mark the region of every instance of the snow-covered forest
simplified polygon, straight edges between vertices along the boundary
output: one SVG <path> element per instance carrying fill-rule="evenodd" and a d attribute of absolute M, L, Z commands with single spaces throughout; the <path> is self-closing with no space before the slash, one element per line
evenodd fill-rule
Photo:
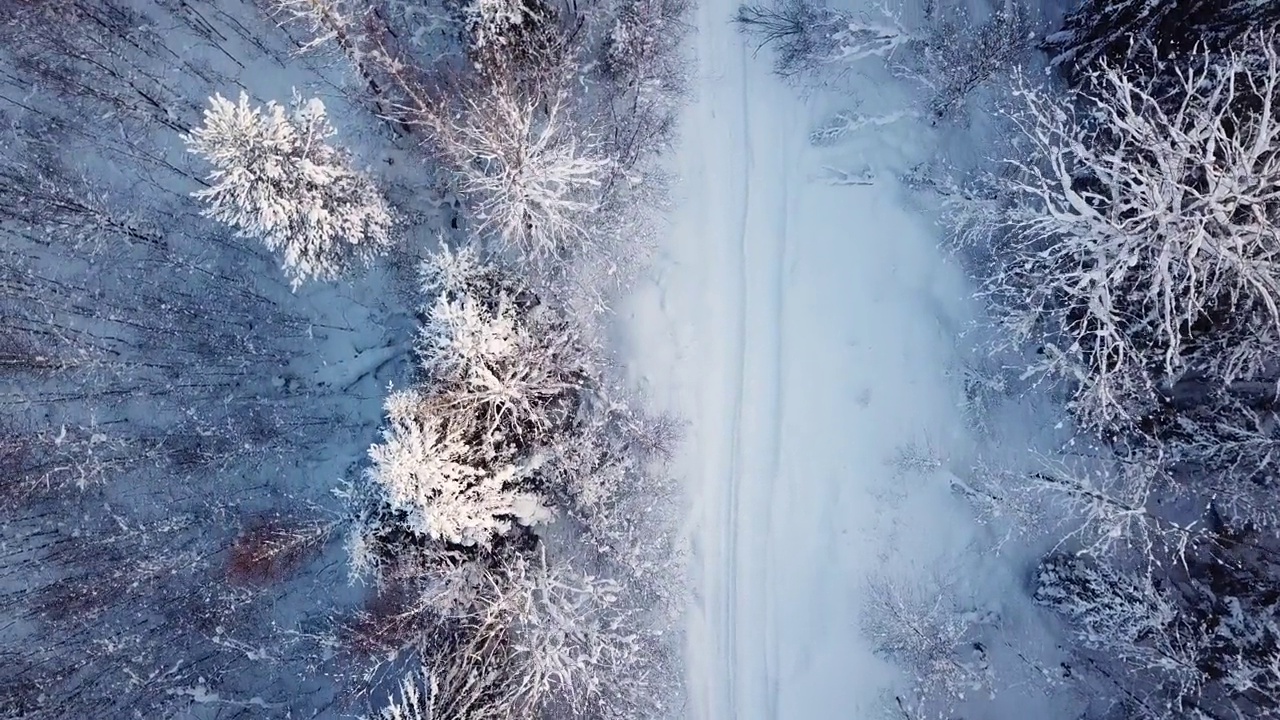
<path fill-rule="evenodd" d="M 0 483 L 0 718 L 367 718 L 371 720 L 661 719 L 1218 720 L 1280 716 L 1280 116 L 1280 3 L 1255 0 L 582 0 L 0 0 Z"/>
<path fill-rule="evenodd" d="M 679 421 L 647 411 L 608 344 L 610 307 L 646 261 L 667 191 L 658 158 L 669 145 L 687 71 L 684 3 L 670 0 L 463 2 L 257 0 L 22 0 L 0 4 L 4 309 L 0 345 L 3 371 L 0 716 L 25 718 L 334 717 L 402 718 L 677 717 L 682 699 L 678 621 L 684 596 L 679 488 L 665 466 L 680 436 Z"/>

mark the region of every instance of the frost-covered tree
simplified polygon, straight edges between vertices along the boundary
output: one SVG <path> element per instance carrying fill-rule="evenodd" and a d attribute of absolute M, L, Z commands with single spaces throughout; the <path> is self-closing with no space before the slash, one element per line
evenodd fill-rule
<path fill-rule="evenodd" d="M 495 458 L 495 448 L 469 432 L 469 423 L 457 419 L 468 411 L 448 408 L 447 398 L 434 398 L 415 391 L 393 393 L 386 401 L 388 427 L 383 432 L 382 441 L 369 449 L 372 464 L 367 475 L 382 491 L 390 511 L 404 515 L 404 528 L 423 537 L 466 546 L 490 546 L 496 537 L 510 532 L 515 525 L 529 526 L 550 521 L 553 512 L 536 493 L 524 490 L 536 468 L 534 459 Z"/>
<path fill-rule="evenodd" d="M 882 11 L 875 18 L 823 6 L 811 0 L 787 0 L 775 6 L 745 4 L 739 7 L 734 20 L 741 30 L 758 41 L 760 47 L 771 46 L 775 53 L 775 71 L 782 77 L 795 77 L 802 74 L 840 72 L 859 60 L 874 57 L 887 58 L 910 40 L 910 36 L 888 11 Z"/>
<path fill-rule="evenodd" d="M 335 134 L 320 100 L 294 100 L 291 114 L 273 101 L 262 107 L 251 106 L 244 92 L 236 103 L 215 94 L 201 124 L 185 137 L 188 148 L 216 167 L 210 176 L 211 186 L 194 194 L 207 203 L 205 214 L 238 230 L 242 235 L 261 239 L 269 249 L 281 253 L 284 267 L 296 286 L 307 280 L 335 278 L 353 258 L 366 260 L 389 245 L 394 213 L 370 178 L 351 168 L 348 154 L 328 143 Z"/>
<path fill-rule="evenodd" d="M 1184 566 L 1187 576 L 1170 573 L 1161 586 L 1144 573 L 1134 573 L 1072 555 L 1049 555 L 1035 572 L 1035 601 L 1061 615 L 1084 645 L 1120 662 L 1132 697 L 1146 697 L 1136 708 L 1139 718 L 1198 717 L 1270 717 L 1280 709 L 1280 598 L 1273 579 L 1258 571 L 1260 566 L 1193 562 Z"/>
<path fill-rule="evenodd" d="M 503 628 L 512 635 L 513 660 L 520 669 L 517 692 L 530 698 L 530 705 L 536 707 L 550 702 L 563 703 L 580 715 L 598 701 L 616 700 L 625 704 L 613 710 L 624 711 L 626 704 L 652 702 L 660 698 L 645 697 L 649 682 L 641 667 L 647 658 L 644 633 L 632 621 L 631 613 L 621 604 L 621 589 L 616 581 L 556 565 L 549 565 L 544 551 L 533 558 L 514 558 L 492 584 L 492 599 L 481 627 Z"/>
<path fill-rule="evenodd" d="M 998 78 L 1010 76 L 1022 68 L 1034 45 L 1035 35 L 1029 11 L 1022 2 L 1008 2 L 980 21 L 973 19 L 967 12 L 956 16 L 935 7 L 926 29 L 917 33 L 918 39 L 910 45 L 906 54 L 896 65 L 895 70 L 927 87 L 931 94 L 928 109 L 933 119 L 938 120 L 955 115 L 963 106 L 967 98 L 979 88 L 990 84 Z"/>
<path fill-rule="evenodd" d="M 675 138 L 675 116 L 688 87 L 688 71 L 683 42 L 689 29 L 685 19 L 690 4 L 686 0 L 624 0 L 606 36 L 601 85 L 609 102 L 600 110 L 613 130 L 603 134 L 604 154 L 615 162 L 604 189 L 613 202 L 603 210 L 612 217 L 623 215 L 628 204 L 638 205 L 642 209 L 661 207 L 665 197 L 666 179 L 665 173 L 648 162 L 656 155 L 666 150 Z M 621 275 L 614 267 L 644 263 L 624 247 L 608 253 L 610 275 Z M 641 228 L 621 231 L 629 245 L 640 244 L 645 229 L 642 223 Z"/>
<path fill-rule="evenodd" d="M 1043 40 L 1042 48 L 1051 54 L 1051 65 L 1065 68 L 1077 76 L 1088 71 L 1096 61 L 1118 62 L 1140 60 L 1145 62 L 1143 46 L 1150 43 L 1160 59 L 1191 51 L 1203 43 L 1216 50 L 1224 48 L 1237 38 L 1251 31 L 1267 29 L 1280 19 L 1280 4 L 1250 0 L 1085 0 L 1068 15 L 1062 27 Z"/>
<path fill-rule="evenodd" d="M 863 612 L 862 629 L 878 653 L 902 665 L 909 673 L 920 696 L 949 707 L 970 693 L 981 691 L 995 692 L 985 648 L 975 637 L 975 628 L 985 615 L 963 607 L 960 603 L 954 581 L 935 573 L 924 579 L 908 580 L 887 575 L 874 576 L 866 585 L 866 606 Z"/>
<path fill-rule="evenodd" d="M 1091 647 L 1114 649 L 1126 655 L 1136 653 L 1145 656 L 1151 651 L 1143 644 L 1160 638 L 1174 624 L 1178 610 L 1174 599 L 1156 587 L 1149 575 L 1118 572 L 1111 565 L 1077 554 L 1054 554 L 1043 559 L 1035 572 L 1033 597 L 1038 604 L 1060 614 L 1070 621 L 1082 640 Z"/>
<path fill-rule="evenodd" d="M 510 270 L 483 262 L 474 247 L 453 252 L 445 247 L 423 264 L 423 290 L 428 298 L 416 347 L 423 380 L 416 389 L 391 395 L 386 404 L 388 423 L 382 442 L 372 447 L 369 478 L 411 532 L 430 539 L 485 547 L 517 526 L 529 526 L 550 520 L 549 498 L 533 489 L 544 484 L 560 444 L 570 438 L 584 400 L 594 391 L 589 353 L 565 318 L 543 303 Z"/>
<path fill-rule="evenodd" d="M 476 222 L 476 232 L 515 257 L 538 263 L 580 255 L 590 244 L 602 240 L 590 231 L 588 217 L 601 206 L 601 191 L 614 166 L 590 128 L 574 117 L 573 101 L 562 79 L 539 81 L 533 90 L 517 79 L 507 74 L 459 93 L 459 109 L 415 114 L 414 119 L 428 125 L 431 141 L 454 172 L 458 190 L 469 203 Z"/>
<path fill-rule="evenodd" d="M 592 385 L 588 352 L 572 325 L 533 293 L 509 271 L 483 263 L 475 249 L 453 251 L 445 248 L 422 265 L 422 291 L 430 300 L 422 312 L 423 321 L 416 346 L 422 369 L 437 393 L 448 396 L 448 404 L 459 409 L 474 408 L 477 415 L 486 418 L 486 425 L 475 431 L 528 444 L 544 442 L 569 421 L 579 396 Z"/>
<path fill-rule="evenodd" d="M 654 611 L 676 611 L 666 603 L 680 603 L 678 589 L 683 582 L 679 565 L 671 561 L 683 552 L 678 539 L 661 530 L 679 521 L 683 501 L 676 480 L 666 466 L 666 459 L 676 443 L 680 429 L 670 417 L 649 417 L 634 407 L 615 399 L 602 398 L 595 409 L 554 447 L 546 469 L 560 504 L 581 529 L 583 543 L 599 554 L 603 562 L 631 579 L 631 591 L 650 593 Z"/>
<path fill-rule="evenodd" d="M 996 263 L 985 284 L 1005 327 L 1014 339 L 1040 343 L 1040 358 L 1031 371 L 1066 380 L 1075 387 L 1071 406 L 1082 425 L 1111 431 L 1137 429 L 1150 422 L 1158 405 L 1184 378 L 1208 378 L 1221 387 L 1256 378 L 1268 368 L 1280 339 L 1280 279 L 1276 219 L 1280 209 L 1280 123 L 1276 111 L 1280 59 L 1273 36 L 1258 36 L 1223 56 L 1201 52 L 1167 71 L 1177 80 L 1172 94 L 1157 90 L 1156 80 L 1109 65 L 1092 70 L 1086 89 L 1073 92 L 1066 104 L 1056 94 L 1023 84 L 1016 90 L 1023 106 L 1009 115 L 1025 156 L 1009 161 L 1010 171 L 994 180 L 999 199 L 965 205 L 963 239 L 992 250 Z"/>
<path fill-rule="evenodd" d="M 618 15 L 607 35 L 604 56 L 606 72 L 610 78 L 649 96 L 660 93 L 673 97 L 679 97 L 685 88 L 686 80 L 679 44 L 684 35 L 684 16 L 688 8 L 687 0 L 628 0 L 620 4 Z"/>
<path fill-rule="evenodd" d="M 382 718 L 494 718 L 530 717 L 554 707 L 569 717 L 647 717 L 667 700 L 650 681 L 654 678 L 649 663 L 659 639 L 636 622 L 641 616 L 624 607 L 619 586 L 613 581 L 571 569 L 563 564 L 548 564 L 544 550 L 529 556 L 511 555 L 484 572 L 475 609 L 457 617 L 452 639 L 426 650 L 421 669 L 412 670 L 402 681 L 400 693 L 382 712 Z"/>
<path fill-rule="evenodd" d="M 460 11 L 463 29 L 468 49 L 483 71 L 499 71 L 498 65 L 512 62 L 540 64 L 545 58 L 517 57 L 524 53 L 551 53 L 556 51 L 557 40 L 551 27 L 558 18 L 556 9 L 541 0 L 470 0 L 461 5 Z"/>
<path fill-rule="evenodd" d="M 1047 517 L 1055 518 L 1065 537 L 1075 541 L 1090 553 L 1104 555 L 1120 552 L 1145 560 L 1170 547 L 1180 547 L 1188 541 L 1188 530 L 1164 518 L 1150 508 L 1164 479 L 1159 458 L 1133 456 L 1109 461 L 1099 460 L 1069 463 L 1044 461 L 1042 469 L 1027 473 L 1007 474 L 995 481 L 1007 504 L 1037 504 L 1039 512 L 1024 512 L 1020 517 L 1043 523 Z"/>
<path fill-rule="evenodd" d="M 1171 420 L 1161 429 L 1156 438 L 1166 451 L 1172 476 L 1180 480 L 1172 489 L 1194 502 L 1211 505 L 1213 511 L 1227 527 L 1271 532 L 1280 527 L 1280 509 L 1275 502 L 1277 483 L 1280 479 L 1276 449 L 1280 434 L 1280 419 L 1276 415 L 1274 386 L 1271 382 L 1235 383 L 1229 388 L 1203 388 L 1191 383 L 1183 383 L 1187 401 L 1175 397 L 1172 403 Z"/>

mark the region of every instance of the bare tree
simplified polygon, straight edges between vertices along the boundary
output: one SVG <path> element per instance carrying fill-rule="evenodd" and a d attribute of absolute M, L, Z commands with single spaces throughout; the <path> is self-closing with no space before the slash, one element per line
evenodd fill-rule
<path fill-rule="evenodd" d="M 775 71 L 781 76 L 791 78 L 803 74 L 839 72 L 857 61 L 872 57 L 887 58 L 910 40 L 910 36 L 887 10 L 870 19 L 843 11 L 825 7 L 811 0 L 788 0 L 775 7 L 743 4 L 733 18 L 743 32 L 757 39 L 760 47 L 771 46 L 775 53 Z"/>
<path fill-rule="evenodd" d="M 1227 386 L 1259 375 L 1272 358 L 1280 327 L 1275 256 L 1278 156 L 1280 125 L 1273 110 L 1280 73 L 1280 59 L 1272 36 L 1260 36 L 1221 57 L 1202 52 L 1175 73 L 1178 90 L 1173 97 L 1154 93 L 1153 80 L 1109 65 L 1091 71 L 1090 88 L 1070 96 L 1082 110 L 1074 113 L 1055 96 L 1023 83 L 1017 92 L 1024 105 L 1009 115 L 1029 158 L 1010 161 L 1011 172 L 995 180 L 1001 200 L 963 204 L 964 242 L 997 245 L 1001 260 L 985 282 L 1005 327 L 1015 339 L 1044 338 L 1038 363 L 1030 370 L 1073 383 L 1072 408 L 1084 426 L 1109 430 L 1137 427 L 1151 415 L 1159 398 L 1186 376 L 1208 377 Z"/>
<path fill-rule="evenodd" d="M 896 64 L 897 72 L 922 84 L 933 94 L 928 105 L 930 116 L 936 121 L 956 115 L 971 94 L 999 78 L 1012 76 L 1022 67 L 1033 48 L 1036 36 L 1028 9 L 1021 1 L 1007 2 L 980 22 L 976 22 L 966 14 L 956 17 L 934 10 L 937 14 L 911 44 L 905 57 Z"/>
<path fill-rule="evenodd" d="M 988 517 L 1016 526 L 1016 532 L 1035 537 L 1051 529 L 1059 539 L 1058 547 L 1070 545 L 1083 554 L 1121 558 L 1147 568 L 1185 555 L 1196 548 L 1213 542 L 1212 534 L 1199 523 L 1178 518 L 1160 507 L 1160 498 L 1167 497 L 1174 484 L 1166 458 L 1143 450 L 1121 455 L 1099 451 L 1098 455 L 1061 459 L 1037 458 L 1034 467 L 1023 469 L 979 467 L 970 481 L 955 480 L 954 485 Z"/>
<path fill-rule="evenodd" d="M 902 666 L 912 679 L 921 704 L 949 708 L 969 693 L 984 690 L 995 693 L 985 648 L 973 635 L 980 614 L 962 606 L 953 583 L 937 573 L 924 580 L 905 580 L 887 575 L 876 576 L 866 584 L 866 605 L 862 612 L 862 630 L 872 642 L 877 651 Z"/>
<path fill-rule="evenodd" d="M 430 127 L 432 141 L 455 170 L 459 191 L 470 201 L 477 223 L 477 232 L 494 240 L 500 249 L 539 264 L 584 253 L 584 246 L 596 240 L 588 228 L 588 218 L 600 207 L 602 186 L 610 174 L 613 161 L 604 154 L 599 138 L 573 118 L 570 96 L 565 87 L 540 87 L 531 92 L 509 77 L 501 77 L 461 94 L 461 112 L 416 116 Z"/>
<path fill-rule="evenodd" d="M 664 699 L 653 695 L 659 689 L 650 685 L 646 667 L 655 637 L 647 636 L 630 612 L 621 606 L 618 585 L 612 581 L 547 563 L 544 550 L 530 557 L 512 555 L 484 574 L 477 609 L 455 618 L 460 624 L 454 646 L 428 649 L 421 670 L 412 672 L 402 683 L 401 697 L 382 711 L 382 718 L 527 717 L 549 708 L 560 708 L 572 717 L 625 717 L 645 710 Z"/>
<path fill-rule="evenodd" d="M 1142 47 L 1149 43 L 1154 46 L 1156 58 L 1167 58 L 1193 51 L 1201 44 L 1208 44 L 1211 50 L 1221 50 L 1246 33 L 1265 30 L 1280 19 L 1280 9 L 1273 4 L 1234 0 L 1087 0 L 1068 15 L 1062 27 L 1043 39 L 1042 48 L 1051 54 L 1051 65 L 1067 69 L 1074 77 L 1082 77 L 1099 61 L 1114 63 L 1146 62 L 1152 58 Z"/>

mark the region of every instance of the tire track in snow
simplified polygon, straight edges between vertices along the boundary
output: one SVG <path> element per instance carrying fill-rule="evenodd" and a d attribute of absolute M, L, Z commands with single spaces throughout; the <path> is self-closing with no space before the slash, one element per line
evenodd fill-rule
<path fill-rule="evenodd" d="M 725 699 L 729 717 L 738 718 L 737 697 L 738 629 L 737 625 L 738 595 L 738 540 L 740 536 L 740 482 L 743 465 L 742 437 L 745 423 L 744 413 L 747 388 L 747 294 L 749 286 L 747 264 L 748 225 L 751 201 L 753 163 L 748 120 L 746 67 L 747 55 L 745 43 L 739 43 L 736 66 L 738 81 L 736 85 L 742 101 L 739 127 L 743 185 L 739 201 L 736 232 L 725 238 L 731 241 L 737 281 L 736 291 L 735 362 L 733 366 L 735 375 L 729 462 L 727 475 L 723 478 L 725 495 L 723 505 L 721 558 L 724 581 L 720 628 L 724 668 Z"/>
<path fill-rule="evenodd" d="M 741 150 L 744 160 L 742 193 L 738 229 L 739 312 L 737 372 L 729 495 L 725 502 L 732 533 L 726 552 L 726 615 L 722 623 L 732 675 L 726 679 L 732 718 L 778 717 L 779 690 L 776 619 L 771 589 L 773 550 L 786 542 L 773 536 L 773 512 L 781 468 L 783 443 L 784 357 L 783 329 L 788 233 L 789 184 L 795 179 L 787 151 L 797 131 L 786 120 L 790 115 L 777 112 L 780 84 L 754 64 L 746 43 L 739 40 L 737 59 L 742 63 L 738 87 L 741 116 Z"/>
<path fill-rule="evenodd" d="M 692 619 L 690 679 L 693 717 L 708 720 L 745 720 L 778 716 L 778 641 L 769 581 L 775 541 L 770 532 L 784 433 L 780 418 L 783 396 L 782 320 L 788 221 L 788 182 L 795 173 L 785 172 L 787 137 L 796 129 L 779 120 L 772 103 L 788 100 L 729 21 L 735 8 L 731 0 L 709 0 L 698 9 L 698 55 L 703 64 L 697 102 L 688 117 L 687 180 L 698 183 L 692 190 L 698 200 L 681 213 L 682 249 L 691 253 L 700 306 L 690 318 L 699 349 L 695 367 L 686 368 L 696 400 L 690 416 L 697 419 L 693 487 L 698 527 L 695 535 L 701 569 L 699 613 Z"/>
<path fill-rule="evenodd" d="M 781 470 L 784 418 L 784 394 L 783 390 L 785 359 L 785 280 L 789 258 L 789 182 L 781 182 L 780 208 L 775 229 L 776 241 L 771 266 L 773 270 L 773 349 L 773 395 L 770 407 L 773 419 L 772 426 L 770 461 L 765 470 L 768 481 L 768 499 L 764 535 L 769 545 L 762 557 L 766 567 L 764 576 L 766 673 L 769 684 L 769 718 L 779 717 L 780 682 L 777 629 L 778 625 L 773 594 L 769 591 L 774 587 L 773 574 L 775 557 L 772 549 L 779 546 L 774 537 L 773 511 L 779 506 L 777 500 Z M 784 151 L 782 167 L 791 167 L 790 159 Z"/>

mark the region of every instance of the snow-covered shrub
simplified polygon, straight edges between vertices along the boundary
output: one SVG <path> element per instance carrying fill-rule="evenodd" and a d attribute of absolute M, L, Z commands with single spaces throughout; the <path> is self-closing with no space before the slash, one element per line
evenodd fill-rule
<path fill-rule="evenodd" d="M 422 323 L 416 345 L 421 367 L 436 394 L 447 396 L 449 405 L 460 410 L 471 409 L 487 423 L 474 431 L 529 445 L 547 442 L 554 432 L 569 423 L 580 395 L 591 386 L 589 354 L 571 323 L 545 304 L 509 271 L 483 263 L 474 248 L 454 251 L 445 248 L 423 264 L 422 290 L 430 300 L 422 312 Z"/>
<path fill-rule="evenodd" d="M 265 0 L 272 14 L 281 24 L 296 23 L 303 25 L 312 37 L 303 45 L 303 50 L 313 48 L 334 40 L 345 50 L 353 44 L 352 36 L 358 32 L 359 14 L 355 9 L 361 5 L 348 0 Z"/>
<path fill-rule="evenodd" d="M 586 246 L 599 240 L 589 228 L 589 217 L 600 207 L 602 185 L 611 173 L 613 160 L 604 154 L 592 130 L 574 118 L 572 97 L 559 78 L 531 89 L 516 78 L 504 76 L 468 89 L 457 98 L 458 107 L 415 114 L 415 120 L 427 126 L 431 142 L 455 176 L 458 190 L 467 201 L 475 219 L 475 233 L 509 254 L 536 264 L 578 255 Z"/>
<path fill-rule="evenodd" d="M 1176 618 L 1177 608 L 1172 598 L 1154 585 L 1149 575 L 1117 572 L 1111 565 L 1076 554 L 1054 554 L 1043 559 L 1035 572 L 1033 596 L 1037 603 L 1056 612 L 1071 622 L 1078 635 L 1089 647 L 1118 649 L 1126 653 L 1135 652 L 1142 644 L 1167 631 Z"/>
<path fill-rule="evenodd" d="M 772 46 L 775 53 L 775 73 L 788 78 L 811 73 L 840 72 L 859 60 L 873 57 L 888 58 L 911 38 L 886 9 L 874 18 L 822 6 L 813 0 L 785 0 L 776 6 L 745 4 L 739 7 L 734 19 L 742 31 L 758 41 L 760 47 Z"/>
<path fill-rule="evenodd" d="M 834 145 L 850 135 L 868 128 L 878 128 L 916 117 L 916 113 L 905 111 L 896 111 L 880 115 L 870 115 L 854 110 L 843 110 L 837 112 L 808 135 L 810 143 L 816 146 Z"/>
<path fill-rule="evenodd" d="M 622 606 L 619 587 L 612 581 L 568 568 L 564 563 L 548 564 L 544 550 L 528 556 L 508 555 L 484 572 L 475 609 L 454 618 L 456 625 L 443 643 L 423 647 L 423 664 L 404 677 L 400 693 L 383 712 L 383 718 L 495 718 L 533 717 L 553 706 L 570 717 L 639 717 L 659 703 L 645 668 L 655 639 L 634 622 L 638 616 Z"/>
<path fill-rule="evenodd" d="M 956 114 L 974 91 L 998 78 L 1010 76 L 1021 68 L 1033 48 L 1035 36 L 1028 10 L 1022 2 L 1011 2 L 996 10 L 982 22 L 975 22 L 966 15 L 940 17 L 930 23 L 925 31 L 918 33 L 918 40 L 911 44 L 907 58 L 895 68 L 902 74 L 924 85 L 931 93 L 928 109 L 934 119 L 943 119 Z"/>
<path fill-rule="evenodd" d="M 1065 68 L 1077 75 L 1089 70 L 1097 61 L 1118 62 L 1145 60 L 1144 44 L 1151 43 L 1160 59 L 1192 51 L 1202 43 L 1215 50 L 1224 48 L 1236 38 L 1250 31 L 1267 29 L 1280 19 L 1280 4 L 1250 0 L 1085 0 L 1068 15 L 1062 28 L 1045 38 L 1041 47 L 1051 55 L 1051 65 Z"/>
<path fill-rule="evenodd" d="M 877 652 L 902 665 L 909 673 L 920 695 L 949 705 L 973 692 L 984 690 L 995 692 L 984 646 L 974 640 L 974 630 L 983 615 L 960 606 L 954 582 L 935 574 L 924 580 L 906 580 L 885 575 L 874 576 L 866 585 L 867 604 L 863 612 L 862 630 Z"/>
<path fill-rule="evenodd" d="M 1035 601 L 1061 615 L 1084 645 L 1122 662 L 1127 686 L 1149 697 L 1137 711 L 1137 717 L 1270 717 L 1280 710 L 1280 597 L 1267 565 L 1252 559 L 1240 565 L 1241 556 L 1184 564 L 1186 578 L 1169 572 L 1163 587 L 1146 574 L 1126 571 L 1072 555 L 1053 555 L 1045 559 L 1035 574 Z"/>
<path fill-rule="evenodd" d="M 1035 573 L 1033 595 L 1037 603 L 1061 615 L 1082 645 L 1121 662 L 1122 671 L 1128 675 L 1126 686 L 1155 694 L 1152 704 L 1143 704 L 1140 716 L 1164 718 L 1178 715 L 1153 715 L 1150 708 L 1185 709 L 1184 701 L 1199 694 L 1206 679 L 1198 664 L 1203 649 L 1199 647 L 1200 631 L 1179 619 L 1182 610 L 1176 598 L 1158 588 L 1147 574 L 1117 570 L 1103 563 L 1071 555 L 1051 555 L 1045 559 Z"/>
<path fill-rule="evenodd" d="M 1023 83 L 1015 91 L 1023 105 L 1009 114 L 1026 158 L 1009 161 L 1011 171 L 993 180 L 999 200 L 962 203 L 963 240 L 981 247 L 998 260 L 985 283 L 1005 328 L 1017 340 L 1040 344 L 1040 359 L 1029 372 L 1060 378 L 1074 384 L 1073 410 L 1084 427 L 1125 431 L 1138 427 L 1182 378 L 1195 375 L 1227 386 L 1263 373 L 1280 343 L 1279 196 L 1271 190 L 1280 182 L 1280 119 L 1274 109 L 1280 77 L 1280 56 L 1270 35 L 1224 55 L 1196 54 L 1183 66 L 1168 68 L 1178 87 L 1171 96 L 1155 91 L 1156 80 L 1109 65 L 1090 71 L 1087 87 L 1066 98 Z"/>
<path fill-rule="evenodd" d="M 273 101 L 263 108 L 250 106 L 247 95 L 242 92 L 237 104 L 215 94 L 201 124 L 184 138 L 190 150 L 216 167 L 210 175 L 211 186 L 194 194 L 208 204 L 205 214 L 238 230 L 243 235 L 261 239 L 269 248 L 282 254 L 284 267 L 296 286 L 307 280 L 338 277 L 352 258 L 366 260 L 389 245 L 394 214 L 372 180 L 351 168 L 348 154 L 328 143 L 335 134 L 321 101 L 295 98 L 291 114 Z"/>
<path fill-rule="evenodd" d="M 422 666 L 409 671 L 400 679 L 396 694 L 380 710 L 378 715 L 366 720 L 443 720 L 447 718 L 466 718 L 470 720 L 506 720 L 518 716 L 518 706 L 507 693 L 508 684 L 515 680 L 510 675 L 511 670 L 497 645 L 499 638 L 486 637 L 452 648 L 449 656 L 438 656 L 447 661 Z"/>
<path fill-rule="evenodd" d="M 1200 667 L 1207 677 L 1220 683 L 1220 687 L 1212 687 L 1213 695 L 1220 693 L 1227 704 L 1242 716 L 1266 717 L 1280 712 L 1280 600 L 1273 587 L 1267 588 L 1268 592 L 1258 592 L 1256 585 L 1249 596 L 1235 596 L 1204 592 L 1199 600 L 1210 608 L 1204 623 L 1211 629 L 1204 641 Z"/>
<path fill-rule="evenodd" d="M 380 488 L 391 511 L 402 515 L 405 529 L 423 537 L 465 546 L 490 546 L 496 537 L 510 532 L 515 525 L 530 526 L 552 520 L 553 512 L 539 495 L 526 489 L 537 466 L 533 458 L 520 459 L 501 455 L 493 442 L 473 432 L 478 419 L 468 416 L 468 408 L 451 408 L 447 397 L 435 397 L 412 391 L 394 392 L 386 401 L 388 427 L 384 429 L 382 441 L 370 448 L 369 479 Z"/>

